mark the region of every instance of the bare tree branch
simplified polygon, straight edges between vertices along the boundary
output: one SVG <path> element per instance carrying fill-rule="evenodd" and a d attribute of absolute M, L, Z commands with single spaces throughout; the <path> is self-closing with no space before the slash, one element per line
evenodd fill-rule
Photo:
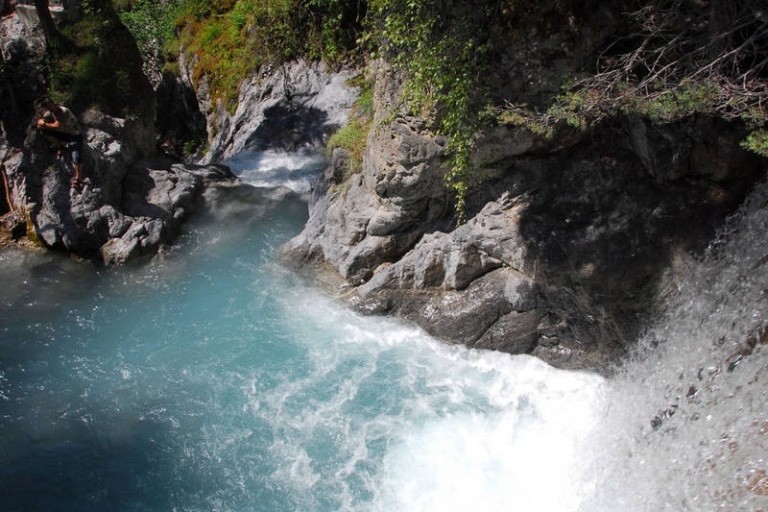
<path fill-rule="evenodd" d="M 614 113 L 629 103 L 664 107 L 663 98 L 670 98 L 665 105 L 678 108 L 678 115 L 684 115 L 685 108 L 707 110 L 728 118 L 738 117 L 751 109 L 763 112 L 768 102 L 768 10 L 762 0 L 710 0 L 709 9 L 701 9 L 701 2 L 690 0 L 652 0 L 648 5 L 628 15 L 637 28 L 621 40 L 622 47 L 635 40 L 635 47 L 624 53 L 613 53 L 618 43 L 612 44 L 597 57 L 597 73 L 571 83 L 570 92 L 580 94 L 584 101 L 567 103 L 567 98 L 558 100 L 563 107 L 574 109 L 574 114 L 594 122 Z M 674 105 L 678 99 L 692 104 Z"/>

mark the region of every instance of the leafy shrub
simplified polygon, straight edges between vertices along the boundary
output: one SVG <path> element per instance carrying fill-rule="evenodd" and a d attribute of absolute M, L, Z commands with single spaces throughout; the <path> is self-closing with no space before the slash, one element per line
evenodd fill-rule
<path fill-rule="evenodd" d="M 727 119 L 742 119 L 754 132 L 741 146 L 764 155 L 764 138 L 768 95 L 768 17 L 757 15 L 765 7 L 762 0 L 743 0 L 739 2 L 710 2 L 705 9 L 696 1 L 645 0 L 637 5 L 637 11 L 626 13 L 627 31 L 617 44 L 604 50 L 598 59 L 596 71 L 568 82 L 562 95 L 557 97 L 548 112 L 555 120 L 583 128 L 619 113 L 643 115 L 658 123 L 669 123 L 695 113 L 707 113 Z M 516 113 L 525 116 L 517 108 Z"/>
<path fill-rule="evenodd" d="M 741 142 L 741 147 L 764 157 L 768 158 L 768 130 L 760 129 L 750 133 L 745 140 Z"/>
<path fill-rule="evenodd" d="M 178 44 L 184 48 L 194 65 L 193 80 L 198 81 L 204 78 L 208 81 L 213 99 L 222 101 L 231 111 L 236 107 L 239 83 L 247 76 L 266 64 L 277 66 L 288 60 L 304 56 L 314 59 L 322 59 L 333 65 L 343 60 L 354 50 L 362 19 L 365 15 L 366 3 L 355 0 L 223 0 L 208 2 L 201 0 L 180 0 L 182 6 L 177 20 Z"/>
<path fill-rule="evenodd" d="M 329 157 L 335 148 L 342 148 L 350 154 L 346 172 L 342 180 L 357 172 L 361 169 L 367 139 L 373 120 L 373 88 L 371 83 L 367 81 L 358 81 L 357 84 L 362 88 L 361 92 L 352 109 L 349 122 L 330 137 L 326 145 L 326 152 Z"/>
<path fill-rule="evenodd" d="M 175 40 L 175 22 L 180 14 L 185 0 L 169 0 L 162 2 L 154 0 L 122 0 L 115 5 L 121 21 L 132 33 L 144 60 L 144 69 L 148 76 L 152 74 L 153 68 L 161 68 L 168 61 L 175 61 L 176 48 L 169 53 L 168 44 Z"/>
<path fill-rule="evenodd" d="M 81 5 L 83 16 L 77 22 L 62 25 L 57 33 L 57 44 L 48 46 L 45 65 L 49 86 L 49 94 L 58 101 L 79 107 L 94 107 L 112 115 L 125 117 L 142 111 L 147 97 L 146 80 L 141 71 L 141 59 L 131 35 L 120 22 L 110 2 L 101 2 L 94 0 L 82 0 Z"/>
<path fill-rule="evenodd" d="M 490 2 L 476 6 L 453 2 L 398 0 L 371 0 L 371 22 L 381 35 L 381 51 L 391 59 L 394 64 L 407 72 L 408 80 L 404 88 L 404 103 L 417 115 L 434 115 L 435 132 L 448 137 L 446 183 L 455 193 L 455 207 L 458 223 L 464 222 L 465 197 L 472 185 L 472 173 L 470 167 L 470 157 L 474 147 L 475 136 L 482 124 L 486 109 L 486 89 L 482 79 L 488 62 L 486 58 L 488 30 L 498 11 L 498 4 Z"/>

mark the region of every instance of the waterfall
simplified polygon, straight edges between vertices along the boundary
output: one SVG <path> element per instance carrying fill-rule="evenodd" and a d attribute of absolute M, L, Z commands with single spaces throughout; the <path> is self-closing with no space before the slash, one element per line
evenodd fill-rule
<path fill-rule="evenodd" d="M 701 259 L 689 259 L 685 276 L 672 286 L 658 319 L 638 342 L 633 355 L 610 382 L 607 403 L 594 438 L 588 442 L 594 453 L 585 471 L 596 487 L 594 496 L 583 504 L 581 511 L 657 511 L 768 510 L 768 298 L 768 186 L 762 184 L 749 197 L 738 214 L 732 217 Z"/>

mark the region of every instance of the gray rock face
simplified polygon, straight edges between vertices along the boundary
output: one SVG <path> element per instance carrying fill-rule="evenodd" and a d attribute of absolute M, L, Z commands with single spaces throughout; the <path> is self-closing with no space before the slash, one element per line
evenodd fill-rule
<path fill-rule="evenodd" d="M 273 69 L 267 69 L 241 85 L 238 106 L 234 114 L 230 115 L 219 105 L 213 105 L 207 96 L 205 87 L 198 91 L 201 111 L 210 113 L 208 132 L 215 134 L 208 153 L 202 159 L 202 163 L 221 161 L 247 150 L 283 149 L 292 151 L 305 146 L 320 147 L 328 135 L 346 123 L 348 111 L 357 97 L 357 88 L 345 86 L 345 82 L 355 75 L 352 71 L 329 72 L 322 63 L 295 61 Z"/>
<path fill-rule="evenodd" d="M 153 255 L 162 247 L 174 241 L 182 224 L 200 204 L 204 188 L 222 184 L 230 186 L 238 181 L 227 167 L 215 165 L 204 166 L 184 165 L 162 157 L 148 158 L 154 133 L 140 122 L 111 118 L 97 112 L 86 112 L 81 118 L 85 131 L 83 175 L 86 181 L 81 187 L 71 187 L 72 167 L 67 155 L 57 159 L 56 152 L 48 147 L 42 136 L 33 129 L 28 135 L 25 149 L 5 162 L 12 186 L 14 204 L 27 210 L 38 238 L 45 246 L 109 264 L 121 264 L 140 256 Z"/>
<path fill-rule="evenodd" d="M 16 238 L 20 226 L 28 227 L 41 245 L 110 264 L 120 264 L 141 256 L 153 255 L 175 239 L 183 222 L 198 209 L 218 209 L 239 215 L 244 208 L 249 216 L 271 207 L 293 193 L 286 189 L 257 190 L 240 182 L 225 165 L 184 165 L 156 156 L 155 101 L 150 95 L 138 97 L 137 118 L 120 119 L 92 111 L 76 112 L 84 129 L 83 166 L 84 187 L 72 187 L 73 166 L 67 153 L 61 159 L 32 126 L 35 114 L 33 104 L 45 89 L 35 58 L 43 52 L 44 41 L 39 30 L 24 25 L 15 17 L 5 17 L 0 24 L 0 44 L 15 87 L 0 94 L 10 102 L 0 102 L 0 167 L 8 175 L 10 204 L 29 225 L 16 223 L 4 230 Z M 318 142 L 346 121 L 346 113 L 358 93 L 344 83 L 353 73 L 328 73 L 321 64 L 292 63 L 244 84 L 241 107 L 233 116 L 206 103 L 204 82 L 199 97 L 218 133 L 206 162 L 213 162 L 246 149 L 263 149 L 281 144 L 290 149 Z M 179 81 L 166 81 L 161 92 L 163 121 L 159 125 L 162 146 L 178 155 L 180 141 L 199 135 L 202 116 L 188 95 L 192 81 L 183 75 Z M 180 129 L 172 123 L 193 125 Z"/>
<path fill-rule="evenodd" d="M 378 270 L 370 280 L 356 288 L 350 300 L 359 310 L 370 313 L 395 313 L 425 327 L 428 332 L 442 339 L 480 348 L 492 348 L 526 353 L 534 345 L 539 314 L 536 310 L 538 298 L 535 280 L 525 272 L 526 254 L 524 242 L 519 232 L 519 217 L 526 204 L 505 198 L 489 204 L 473 219 L 452 232 L 427 234 L 401 259 Z"/>
<path fill-rule="evenodd" d="M 285 262 L 304 268 L 311 261 L 321 272 L 334 271 L 344 280 L 336 291 L 358 310 L 370 314 L 394 314 L 411 321 L 440 339 L 473 347 L 532 354 L 559 367 L 608 371 L 654 310 L 655 300 L 687 254 L 701 250 L 730 210 L 736 206 L 761 173 L 761 162 L 737 147 L 742 134 L 737 126 L 705 117 L 693 117 L 663 128 L 635 118 L 585 134 L 564 127 L 549 141 L 517 127 L 495 127 L 479 135 L 473 166 L 485 178 L 467 197 L 468 222 L 456 228 L 452 222 L 451 197 L 443 182 L 445 141 L 432 135 L 423 120 L 402 116 L 374 127 L 369 135 L 362 172 L 339 184 L 333 165 L 328 168 L 310 203 L 310 218 L 303 232 L 283 247 Z M 375 106 L 379 123 L 396 102 L 397 76 L 381 67 L 377 76 Z"/>
<path fill-rule="evenodd" d="M 443 184 L 440 156 L 444 153 L 444 140 L 424 133 L 424 122 L 411 117 L 401 117 L 391 123 L 378 125 L 369 135 L 363 162 L 365 172 L 353 176 L 341 187 L 334 184 L 334 173 L 332 166 L 317 187 L 315 196 L 310 205 L 310 219 L 303 233 L 285 247 L 285 253 L 299 257 L 326 261 L 351 283 L 360 284 L 370 279 L 378 266 L 396 261 L 412 248 L 429 225 L 441 219 L 449 207 L 447 193 Z M 391 95 L 391 81 L 378 80 L 375 95 L 377 104 L 384 104 Z"/>

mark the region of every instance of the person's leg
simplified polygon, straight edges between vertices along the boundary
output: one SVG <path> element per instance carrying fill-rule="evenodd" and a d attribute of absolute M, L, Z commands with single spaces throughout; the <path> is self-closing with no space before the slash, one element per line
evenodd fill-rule
<path fill-rule="evenodd" d="M 70 152 L 74 174 L 72 182 L 74 187 L 78 185 L 82 182 L 82 170 L 81 149 L 81 145 L 73 143 L 70 148 Z"/>
<path fill-rule="evenodd" d="M 82 163 L 80 162 L 75 163 L 73 158 L 74 179 L 76 181 L 81 181 L 82 179 L 81 171 L 82 167 Z"/>
<path fill-rule="evenodd" d="M 64 141 L 56 134 L 46 130 L 42 130 L 41 132 L 48 146 L 51 151 L 56 151 L 57 158 L 60 158 L 62 148 Z"/>

